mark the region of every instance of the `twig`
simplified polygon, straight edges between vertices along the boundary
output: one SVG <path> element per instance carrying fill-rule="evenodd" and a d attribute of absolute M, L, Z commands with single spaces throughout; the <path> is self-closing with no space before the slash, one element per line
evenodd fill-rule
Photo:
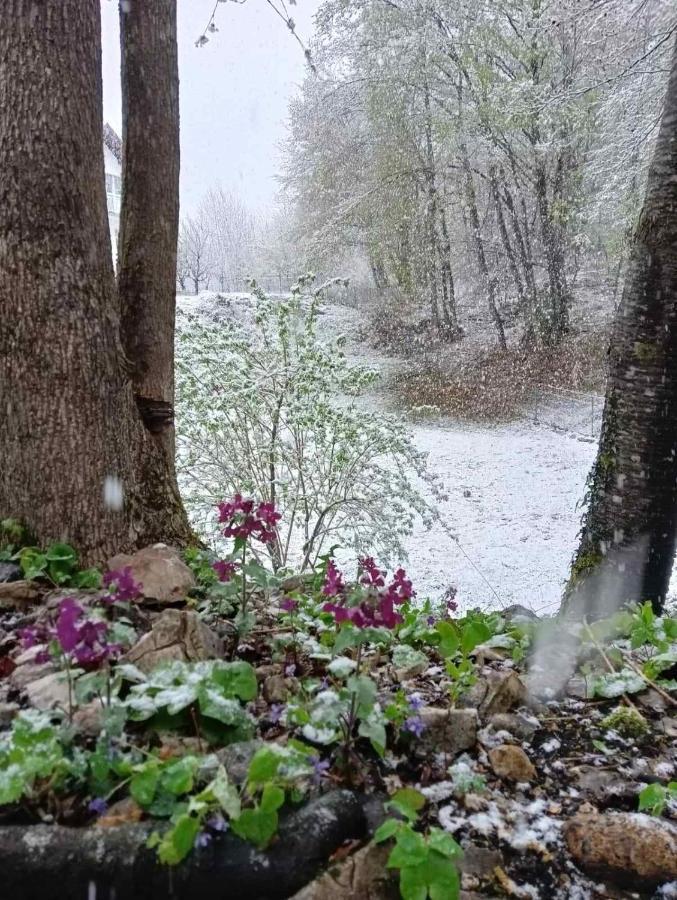
<path fill-rule="evenodd" d="M 584 625 L 587 633 L 593 645 L 601 655 L 610 672 L 615 674 L 616 670 L 602 647 L 596 639 L 586 619 L 584 619 Z M 644 717 L 634 703 L 630 699 L 626 693 L 624 693 L 621 698 L 627 706 L 633 709 L 642 720 Z"/>
<path fill-rule="evenodd" d="M 677 707 L 677 701 L 655 682 L 647 676 L 639 666 L 635 662 L 627 651 L 622 651 L 624 657 L 629 666 L 639 675 L 644 679 L 646 683 L 659 693 L 670 705 Z"/>

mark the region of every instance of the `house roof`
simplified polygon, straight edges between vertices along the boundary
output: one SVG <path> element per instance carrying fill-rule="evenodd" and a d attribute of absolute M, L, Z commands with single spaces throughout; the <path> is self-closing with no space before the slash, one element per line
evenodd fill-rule
<path fill-rule="evenodd" d="M 104 123 L 103 138 L 105 146 L 109 149 L 120 164 L 122 164 L 122 143 L 121 139 L 112 127 L 108 123 Z"/>

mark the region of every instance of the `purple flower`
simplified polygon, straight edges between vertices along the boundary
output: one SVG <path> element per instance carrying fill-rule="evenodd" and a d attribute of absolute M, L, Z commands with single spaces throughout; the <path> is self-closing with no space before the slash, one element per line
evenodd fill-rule
<path fill-rule="evenodd" d="M 421 709 L 423 705 L 423 701 L 419 694 L 413 694 L 406 698 L 409 706 L 412 711 L 416 712 Z"/>
<path fill-rule="evenodd" d="M 333 560 L 329 560 L 322 590 L 323 594 L 328 597 L 334 597 L 338 596 L 344 592 L 345 588 L 342 575 L 336 566 Z"/>
<path fill-rule="evenodd" d="M 220 582 L 225 583 L 229 582 L 235 572 L 237 567 L 234 562 L 223 560 L 219 560 L 212 564 L 212 568 L 216 573 Z"/>
<path fill-rule="evenodd" d="M 280 607 L 284 612 L 291 613 L 295 612 L 298 608 L 299 602 L 290 597 L 285 596 L 281 602 Z"/>
<path fill-rule="evenodd" d="M 284 669 L 285 676 L 290 677 L 294 676 L 296 672 L 296 664 L 292 663 L 286 665 Z"/>
<path fill-rule="evenodd" d="M 210 817 L 205 824 L 213 831 L 219 833 L 227 831 L 229 827 L 228 823 L 220 813 L 216 813 Z"/>
<path fill-rule="evenodd" d="M 122 569 L 110 571 L 104 574 L 103 581 L 104 585 L 109 591 L 109 598 L 106 598 L 111 602 L 130 602 L 138 599 L 142 594 L 142 585 L 135 581 L 130 566 L 127 566 Z"/>
<path fill-rule="evenodd" d="M 273 504 L 269 502 L 260 503 L 255 509 L 254 499 L 245 499 L 238 492 L 230 502 L 223 502 L 218 504 L 219 514 L 219 522 L 226 525 L 223 532 L 224 536 L 246 540 L 251 536 L 265 543 L 270 543 L 274 541 L 277 535 L 276 530 L 277 523 L 282 515 L 276 511 Z"/>
<path fill-rule="evenodd" d="M 429 615 L 426 620 L 426 622 L 428 626 L 432 626 L 435 624 L 436 620 L 434 615 Z"/>
<path fill-rule="evenodd" d="M 323 760 L 318 756 L 315 755 L 308 757 L 308 760 L 311 764 L 313 768 L 312 780 L 315 785 L 319 785 L 329 769 L 330 769 L 330 762 L 327 760 Z"/>
<path fill-rule="evenodd" d="M 373 587 L 383 587 L 385 583 L 384 577 L 386 573 L 379 569 L 373 557 L 366 557 L 358 560 L 358 564 L 363 574 L 360 578 L 360 583 L 366 586 Z"/>
<path fill-rule="evenodd" d="M 103 798 L 93 798 L 88 805 L 88 811 L 98 816 L 102 816 L 107 811 L 108 807 L 107 801 Z"/>
<path fill-rule="evenodd" d="M 194 843 L 195 848 L 204 848 L 208 846 L 211 842 L 213 837 L 211 833 L 205 830 L 199 832 L 196 836 Z"/>
<path fill-rule="evenodd" d="M 406 719 L 403 726 L 404 730 L 413 734 L 419 739 L 426 727 L 420 716 L 413 716 Z"/>
<path fill-rule="evenodd" d="M 282 704 L 272 704 L 269 709 L 268 716 L 269 721 L 274 724 L 279 723 L 283 715 L 284 707 Z"/>

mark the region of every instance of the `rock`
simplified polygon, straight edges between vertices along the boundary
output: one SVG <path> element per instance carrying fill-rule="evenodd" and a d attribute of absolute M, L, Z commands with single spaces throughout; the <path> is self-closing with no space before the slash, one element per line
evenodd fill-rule
<path fill-rule="evenodd" d="M 677 716 L 665 717 L 661 720 L 661 726 L 664 733 L 671 738 L 677 738 Z"/>
<path fill-rule="evenodd" d="M 477 741 L 478 719 L 476 709 L 441 709 L 433 707 L 423 707 L 419 713 L 425 727 L 421 737 L 415 744 L 415 750 L 417 754 L 422 756 L 434 752 L 442 752 L 453 756 L 462 751 L 473 748 Z"/>
<path fill-rule="evenodd" d="M 584 871 L 594 877 L 616 881 L 624 888 L 635 887 L 644 891 L 677 878 L 677 828 L 666 820 L 637 813 L 611 812 L 603 814 L 579 814 L 564 824 L 563 834 L 569 851 L 576 862 Z"/>
<path fill-rule="evenodd" d="M 36 662 L 36 658 L 43 652 L 45 648 L 41 646 L 36 646 L 28 649 L 19 654 L 14 660 L 16 667 L 10 674 L 9 681 L 12 687 L 18 690 L 24 690 L 26 685 L 39 679 L 55 671 L 55 666 L 53 662 L 49 660 L 44 662 Z"/>
<path fill-rule="evenodd" d="M 536 770 L 524 750 L 519 745 L 505 744 L 489 750 L 488 756 L 494 773 L 501 778 L 518 782 L 529 782 L 535 780 L 537 776 Z"/>
<path fill-rule="evenodd" d="M 385 867 L 391 848 L 386 845 L 369 844 L 335 865 L 331 865 L 325 873 L 293 896 L 290 900 L 397 900 L 400 896 L 396 875 Z"/>
<path fill-rule="evenodd" d="M 223 644 L 201 620 L 195 611 L 168 609 L 163 611 L 153 625 L 151 631 L 142 636 L 136 644 L 125 654 L 124 661 L 135 665 L 144 672 L 148 672 L 159 665 L 176 660 L 187 662 L 218 658 L 223 655 Z"/>
<path fill-rule="evenodd" d="M 65 710 L 69 708 L 69 693 L 68 682 L 64 672 L 53 672 L 25 685 L 25 692 L 31 705 L 40 710 L 47 710 L 58 706 Z"/>
<path fill-rule="evenodd" d="M 636 702 L 644 708 L 660 714 L 665 714 L 671 707 L 667 700 L 659 692 L 652 688 L 649 689 L 636 696 Z"/>
<path fill-rule="evenodd" d="M 503 857 L 500 851 L 484 847 L 469 842 L 462 845 L 463 851 L 463 856 L 459 863 L 459 868 L 462 873 L 478 876 L 482 878 L 489 877 L 497 866 L 503 866 L 504 862 Z"/>
<path fill-rule="evenodd" d="M 486 718 L 494 714 L 507 712 L 525 703 L 527 699 L 527 691 L 526 687 L 517 674 L 513 670 L 504 671 L 490 670 L 481 676 L 474 686 L 460 698 L 459 704 L 462 708 L 475 707 L 482 718 Z"/>
<path fill-rule="evenodd" d="M 626 777 L 619 776 L 618 772 L 607 769 L 602 769 L 591 766 L 578 766 L 571 769 L 571 774 L 576 778 L 577 786 L 581 793 L 598 804 L 607 805 L 623 800 L 634 802 L 641 788 L 639 783 Z"/>
<path fill-rule="evenodd" d="M 19 711 L 20 707 L 17 703 L 2 702 L 0 705 L 0 728 L 8 728 Z"/>
<path fill-rule="evenodd" d="M 22 580 L 22 569 L 17 563 L 10 561 L 5 562 L 0 562 L 0 583 L 5 583 L 16 582 Z"/>
<path fill-rule="evenodd" d="M 255 669 L 256 679 L 261 682 L 272 675 L 282 674 L 283 668 L 281 664 L 272 663 L 259 666 Z"/>
<path fill-rule="evenodd" d="M 518 713 L 496 713 L 490 716 L 488 724 L 495 731 L 507 731 L 518 740 L 530 742 L 535 733 L 540 727 L 539 721 L 532 717 Z"/>
<path fill-rule="evenodd" d="M 520 604 L 514 604 L 501 611 L 502 618 L 509 622 L 521 622 L 519 621 L 533 622 L 539 620 L 539 616 L 530 609 Z"/>
<path fill-rule="evenodd" d="M 26 581 L 9 581 L 0 583 L 0 609 L 12 609 L 25 607 L 39 601 L 40 595 L 40 590 L 34 583 Z"/>
<path fill-rule="evenodd" d="M 236 742 L 220 749 L 216 753 L 218 760 L 225 768 L 230 780 L 237 785 L 241 785 L 246 781 L 249 765 L 256 752 L 266 744 L 260 738 L 248 741 Z"/>
<path fill-rule="evenodd" d="M 266 677 L 264 681 L 262 690 L 264 698 L 268 703 L 282 703 L 286 702 L 288 695 L 288 688 L 284 676 L 280 674 L 274 674 Z"/>
<path fill-rule="evenodd" d="M 103 717 L 104 709 L 100 700 L 96 699 L 78 708 L 73 715 L 73 725 L 79 732 L 88 736 L 96 736 L 101 732 L 103 725 Z"/>
<path fill-rule="evenodd" d="M 111 571 L 130 567 L 135 581 L 141 585 L 143 598 L 163 604 L 168 604 L 183 600 L 196 583 L 192 571 L 183 561 L 178 551 L 164 544 L 155 544 L 139 551 L 132 555 L 120 554 L 108 561 L 108 567 Z"/>

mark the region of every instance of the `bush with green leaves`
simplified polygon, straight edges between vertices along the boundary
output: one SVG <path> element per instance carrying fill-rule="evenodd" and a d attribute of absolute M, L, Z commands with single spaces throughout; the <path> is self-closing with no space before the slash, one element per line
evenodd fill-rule
<path fill-rule="evenodd" d="M 183 495 L 197 530 L 217 547 L 220 540 L 214 511 L 219 501 L 240 492 L 273 504 L 282 514 L 276 545 L 256 551 L 269 559 L 275 569 L 288 566 L 303 571 L 314 565 L 326 549 L 338 543 L 359 553 L 376 552 L 385 562 L 403 554 L 402 539 L 410 533 L 418 517 L 428 525 L 440 520 L 434 503 L 443 496 L 439 484 L 427 470 L 425 455 L 416 450 L 401 420 L 374 412 L 358 399 L 375 380 L 377 373 L 348 364 L 338 338 L 325 343 L 317 334 L 321 298 L 308 279 L 301 281 L 288 298 L 268 297 L 254 285 L 252 291 L 253 321 L 208 323 L 193 315 L 180 315 L 177 345 L 177 442 L 179 478 Z M 423 497 L 424 484 L 432 502 Z"/>

